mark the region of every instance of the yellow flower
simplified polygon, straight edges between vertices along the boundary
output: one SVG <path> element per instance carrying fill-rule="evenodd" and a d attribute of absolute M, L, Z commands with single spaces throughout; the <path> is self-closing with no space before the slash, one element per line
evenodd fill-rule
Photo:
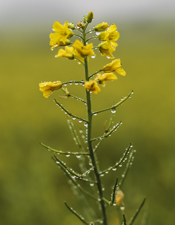
<path fill-rule="evenodd" d="M 51 41 L 50 39 L 50 45 L 54 47 L 51 47 L 51 51 L 52 50 L 60 46 L 65 46 L 70 44 L 70 40 L 68 39 L 65 40 L 65 43 L 64 43 L 61 41 L 57 41 L 57 43 L 53 41 L 54 39 L 55 38 L 51 38 L 55 35 L 52 33 L 51 32 L 50 37 Z M 55 43 L 57 44 L 54 44 Z"/>
<path fill-rule="evenodd" d="M 103 31 L 110 26 L 108 24 L 107 22 L 102 22 L 104 23 L 101 23 L 95 26 L 94 29 L 96 31 Z"/>
<path fill-rule="evenodd" d="M 116 204 L 119 205 L 124 205 L 123 201 L 124 195 L 122 191 L 121 190 L 117 190 L 116 195 Z"/>
<path fill-rule="evenodd" d="M 87 44 L 89 45 L 84 46 L 83 43 L 78 40 L 76 40 L 73 45 L 73 46 L 78 52 L 82 57 L 90 55 L 95 55 L 95 54 L 92 49 L 93 45 L 93 43 Z"/>
<path fill-rule="evenodd" d="M 116 59 L 114 60 L 110 63 L 104 66 L 103 69 L 104 72 L 114 72 L 114 71 L 119 74 L 125 76 L 126 74 L 125 70 L 121 68 L 121 61 L 120 59 Z"/>
<path fill-rule="evenodd" d="M 56 47 L 60 46 L 60 43 L 62 43 L 62 45 L 66 45 L 67 39 L 68 38 L 72 37 L 74 33 L 69 29 L 68 28 L 68 24 L 67 20 L 64 24 L 64 26 L 58 22 L 56 21 L 53 25 L 53 31 L 55 31 L 55 33 L 51 33 L 50 36 L 50 45 L 53 46 L 58 46 Z"/>
<path fill-rule="evenodd" d="M 60 81 L 56 81 L 52 82 L 45 82 L 39 83 L 39 89 L 42 93 L 43 91 L 43 96 L 46 98 L 48 98 L 53 91 L 61 88 L 62 86 L 62 82 Z"/>
<path fill-rule="evenodd" d="M 96 94 L 100 92 L 101 91 L 96 81 L 95 80 L 91 80 L 86 82 L 85 83 L 84 87 L 89 91 L 91 91 Z"/>
<path fill-rule="evenodd" d="M 113 58 L 113 54 L 112 56 L 111 52 L 115 51 L 115 48 L 111 46 L 110 42 L 105 41 L 105 42 L 100 43 L 98 46 L 100 53 L 101 51 L 102 56 L 106 55 L 108 57 L 112 59 Z"/>
<path fill-rule="evenodd" d="M 106 73 L 102 75 L 101 74 L 97 74 L 97 79 L 96 77 L 97 82 L 103 86 L 105 85 L 105 81 L 110 80 L 117 80 L 117 78 L 115 74 L 111 73 Z"/>
<path fill-rule="evenodd" d="M 83 63 L 84 59 L 77 51 L 77 50 L 72 47 L 70 47 L 66 46 L 65 49 L 66 50 L 60 49 L 58 53 L 55 57 L 65 57 L 72 60 L 77 58 L 81 60 Z"/>

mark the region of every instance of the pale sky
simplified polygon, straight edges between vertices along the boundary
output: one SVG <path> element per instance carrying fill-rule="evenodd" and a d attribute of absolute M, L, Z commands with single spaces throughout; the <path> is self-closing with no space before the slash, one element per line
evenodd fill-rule
<path fill-rule="evenodd" d="M 58 20 L 61 22 L 68 20 L 70 21 L 76 18 L 76 22 L 81 19 L 83 15 L 88 14 L 89 11 L 93 11 L 95 19 L 103 20 L 105 21 L 110 18 L 124 21 L 137 21 L 144 20 L 148 21 L 153 20 L 163 20 L 170 19 L 175 20 L 175 0 L 98 0 L 100 1 L 94 0 L 62 0 L 64 1 L 56 0 L 0 0 L 0 26 L 3 27 L 8 24 L 9 28 L 17 25 L 22 26 L 29 25 L 29 24 L 33 26 L 37 25 L 44 25 L 44 23 L 48 23 Z"/>

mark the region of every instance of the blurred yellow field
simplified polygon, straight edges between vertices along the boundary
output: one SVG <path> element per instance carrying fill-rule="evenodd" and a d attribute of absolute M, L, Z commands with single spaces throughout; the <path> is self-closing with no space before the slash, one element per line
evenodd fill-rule
<path fill-rule="evenodd" d="M 43 97 L 38 86 L 41 81 L 52 81 L 59 80 L 64 81 L 84 79 L 81 65 L 64 58 L 58 59 L 54 57 L 58 50 L 50 51 L 48 33 L 33 30 L 27 33 L 14 34 L 13 38 L 0 37 L 1 48 L 0 67 L 1 81 L 0 85 L 1 107 L 1 115 L 0 119 L 1 129 L 0 141 L 1 145 L 0 158 L 0 217 L 1 224 L 26 225 L 32 224 L 53 225 L 60 224 L 59 220 L 64 222 L 60 225 L 74 225 L 74 216 L 68 213 L 63 201 L 71 202 L 73 206 L 81 211 L 81 201 L 77 202 L 76 198 L 70 189 L 66 176 L 58 169 L 51 159 L 52 154 L 41 146 L 40 142 L 60 150 L 73 151 L 76 146 L 70 136 L 70 132 L 67 125 L 67 116 L 55 105 L 53 98 L 65 105 L 73 114 L 86 116 L 85 107 L 73 99 L 60 98 L 64 93 L 60 90 L 54 93 L 47 99 Z M 115 158 L 120 158 L 125 148 L 132 142 L 137 151 L 133 166 L 124 185 L 126 212 L 131 217 L 145 196 L 147 197 L 147 204 L 135 224 L 140 224 L 141 216 L 147 216 L 144 212 L 149 207 L 149 224 L 170 225 L 175 224 L 174 209 L 174 192 L 175 184 L 174 175 L 175 165 L 174 161 L 175 99 L 175 65 L 174 61 L 175 43 L 175 32 L 174 27 L 155 23 L 132 27 L 119 27 L 121 38 L 114 57 L 122 59 L 122 66 L 126 71 L 126 77 L 118 76 L 118 80 L 107 85 L 98 95 L 92 94 L 93 109 L 98 110 L 117 102 L 133 89 L 134 95 L 119 108 L 115 117 L 116 123 L 122 120 L 123 124 L 111 139 L 106 140 L 98 155 L 104 162 L 104 167 L 113 163 Z M 98 118 L 94 117 L 94 136 L 103 132 L 105 120 L 109 120 L 109 113 L 104 113 Z M 105 57 L 97 57 L 89 61 L 91 73 L 96 71 L 111 61 Z M 68 90 L 73 94 L 84 97 L 84 90 L 82 86 L 69 85 Z M 110 187 L 106 191 L 106 196 L 109 196 L 113 178 L 112 172 L 105 181 Z M 78 168 L 78 159 L 73 160 L 69 157 L 66 162 Z M 110 214 L 111 224 L 116 224 L 114 212 Z M 76 120 L 74 125 L 79 129 L 82 125 Z M 112 148 L 115 142 L 116 149 Z M 77 225 L 81 224 L 78 220 Z"/>

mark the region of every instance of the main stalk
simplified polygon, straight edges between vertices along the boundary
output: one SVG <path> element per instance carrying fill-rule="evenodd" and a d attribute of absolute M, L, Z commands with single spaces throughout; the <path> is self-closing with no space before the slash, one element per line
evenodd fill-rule
<path fill-rule="evenodd" d="M 99 195 L 99 202 L 101 207 L 103 218 L 103 224 L 106 225 L 107 225 L 107 221 L 106 212 L 105 203 L 103 199 L 103 194 L 101 181 L 98 169 L 98 167 L 97 163 L 95 159 L 95 154 L 93 151 L 91 140 L 92 119 L 92 115 L 91 104 L 90 92 L 86 90 L 87 109 L 88 121 L 88 134 L 87 138 L 89 150 L 90 155 L 92 162 L 92 164 L 94 168 L 94 173 L 96 178 Z M 87 56 L 85 56 L 84 59 L 85 78 L 86 81 L 89 81 L 88 71 L 88 67 Z M 83 30 L 83 35 L 84 47 L 86 44 L 86 33 L 85 35 L 86 26 Z"/>

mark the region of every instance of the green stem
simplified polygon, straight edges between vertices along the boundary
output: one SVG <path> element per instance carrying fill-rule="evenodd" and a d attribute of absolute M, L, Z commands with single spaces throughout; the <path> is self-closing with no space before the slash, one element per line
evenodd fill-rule
<path fill-rule="evenodd" d="M 101 182 L 100 175 L 97 164 L 96 159 L 96 157 L 92 147 L 91 138 L 92 120 L 92 113 L 91 106 L 90 91 L 89 93 L 86 89 L 87 108 L 88 120 L 88 135 L 87 140 L 88 142 L 89 152 L 92 162 L 93 168 L 94 166 L 94 173 L 96 178 L 98 190 L 99 192 L 99 202 L 101 207 L 103 218 L 103 224 L 106 225 L 107 225 L 107 219 L 106 215 L 105 202 L 103 198 L 102 184 Z M 87 81 L 89 80 L 88 73 L 88 69 L 87 56 L 85 56 L 84 59 L 85 77 L 86 82 Z M 84 45 L 86 45 L 86 39 L 85 28 L 83 34 Z"/>

